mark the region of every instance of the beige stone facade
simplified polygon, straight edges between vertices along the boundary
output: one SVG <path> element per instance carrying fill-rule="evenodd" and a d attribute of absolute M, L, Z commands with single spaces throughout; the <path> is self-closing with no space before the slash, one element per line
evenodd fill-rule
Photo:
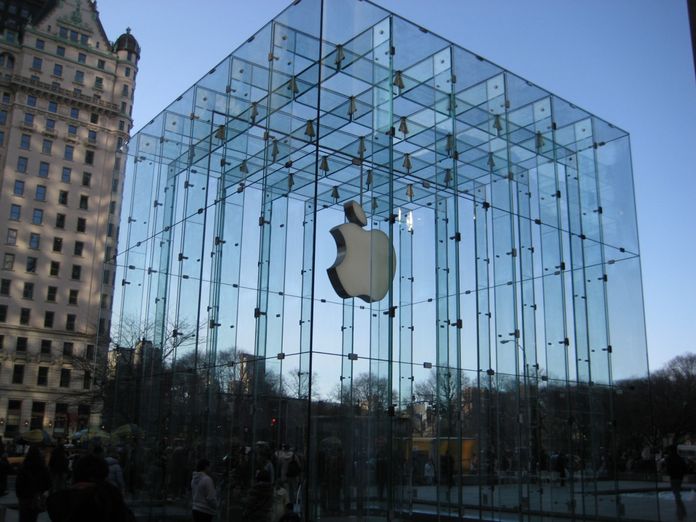
<path fill-rule="evenodd" d="M 80 429 L 101 425 L 100 386 L 108 345 L 115 267 L 109 260 L 116 252 L 123 175 L 139 55 L 138 43 L 128 31 L 114 43 L 108 41 L 92 0 L 64 0 L 51 3 L 21 31 L 5 30 L 0 37 L 0 435 L 7 439 L 32 428 L 42 428 L 57 436 L 66 436 Z"/>

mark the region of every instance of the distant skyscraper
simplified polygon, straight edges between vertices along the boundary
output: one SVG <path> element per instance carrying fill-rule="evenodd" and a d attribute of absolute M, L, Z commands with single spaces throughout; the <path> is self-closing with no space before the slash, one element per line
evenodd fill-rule
<path fill-rule="evenodd" d="M 140 47 L 128 30 L 113 43 L 106 37 L 95 3 L 89 0 L 5 2 L 1 11 L 0 64 L 0 298 L 0 434 L 7 438 L 31 428 L 42 428 L 59 436 L 100 422 L 99 375 L 105 366 L 115 269 L 111 261 L 116 249 L 126 145 L 132 124 L 131 115 Z"/>

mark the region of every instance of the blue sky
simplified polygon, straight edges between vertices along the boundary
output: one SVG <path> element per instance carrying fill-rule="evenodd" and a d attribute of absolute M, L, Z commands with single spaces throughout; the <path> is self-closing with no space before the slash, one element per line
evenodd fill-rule
<path fill-rule="evenodd" d="M 696 352 L 696 337 L 691 328 L 696 325 L 696 126 L 696 89 L 685 0 L 528 0 L 521 2 L 510 0 L 376 0 L 378 4 L 522 76 L 631 133 L 642 260 L 650 367 L 655 370 L 676 355 L 689 351 Z M 194 3 L 184 0 L 102 0 L 99 5 L 102 22 L 112 41 L 129 26 L 142 47 L 134 113 L 136 131 L 271 18 L 290 3 L 286 0 L 259 0 L 255 2 L 215 0 Z"/>

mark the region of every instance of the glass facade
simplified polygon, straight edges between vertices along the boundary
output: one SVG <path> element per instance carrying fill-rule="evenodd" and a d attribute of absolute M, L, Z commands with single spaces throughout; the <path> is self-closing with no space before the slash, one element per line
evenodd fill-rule
<path fill-rule="evenodd" d="M 220 485 L 222 520 L 251 520 L 281 498 L 293 500 L 305 520 L 656 520 L 661 518 L 654 471 L 630 472 L 623 463 L 626 454 L 641 450 L 646 439 L 628 434 L 617 412 L 630 388 L 620 384 L 648 376 L 639 253 L 628 133 L 523 79 L 369 2 L 301 0 L 288 7 L 171 104 L 131 139 L 119 236 L 109 392 L 104 418 L 107 431 L 130 422 L 140 434 L 126 439 L 128 488 L 154 513 L 189 509 L 183 496 L 196 457 L 210 457 Z M 397 267 L 383 299 L 340 298 L 326 273 L 338 255 L 331 229 L 345 223 L 344 205 L 352 201 L 363 207 L 369 231 L 382 231 L 393 246 L 381 268 Z M 375 233 L 367 250 L 346 244 L 371 296 L 381 292 L 370 255 L 378 255 Z M 649 432 L 651 413 L 648 405 L 629 422 Z"/>

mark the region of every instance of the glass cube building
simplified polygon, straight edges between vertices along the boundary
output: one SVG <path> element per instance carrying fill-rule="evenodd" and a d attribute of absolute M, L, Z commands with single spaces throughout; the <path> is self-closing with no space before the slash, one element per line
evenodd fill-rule
<path fill-rule="evenodd" d="M 112 378 L 104 418 L 107 429 L 130 422 L 143 431 L 130 444 L 148 499 L 178 495 L 196 457 L 207 455 L 222 478 L 221 519 L 255 520 L 274 493 L 269 484 L 281 485 L 305 520 L 658 520 L 661 516 L 654 470 L 628 474 L 623 460 L 645 442 L 634 426 L 650 431 L 650 404 L 628 423 L 619 415 L 627 381 L 648 377 L 639 251 L 628 133 L 520 77 L 368 1 L 298 0 L 212 69 L 132 138 L 122 205 L 110 367 Z M 351 274 L 335 285 L 326 271 L 337 261 L 350 264 Z M 331 230 L 348 222 L 358 230 L 336 236 Z M 150 510 L 177 510 L 176 501 Z"/>

